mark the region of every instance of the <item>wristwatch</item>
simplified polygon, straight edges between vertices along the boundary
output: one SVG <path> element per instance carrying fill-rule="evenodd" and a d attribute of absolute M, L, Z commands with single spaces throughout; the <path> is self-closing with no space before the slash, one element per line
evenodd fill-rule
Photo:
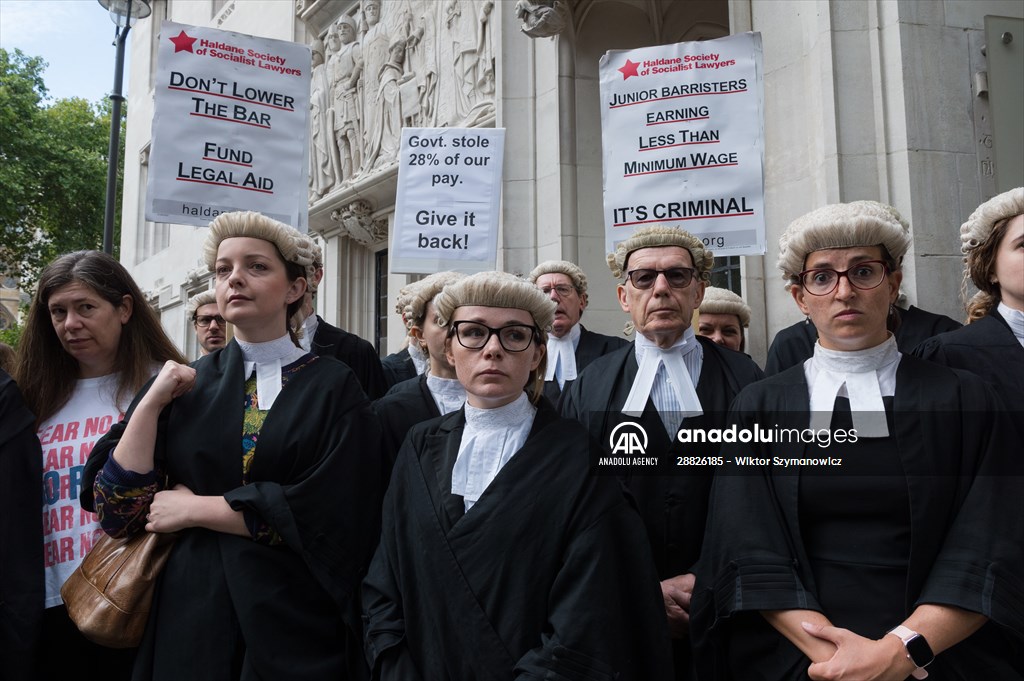
<path fill-rule="evenodd" d="M 902 642 L 905 647 L 907 656 L 917 667 L 910 675 L 915 679 L 924 679 L 928 677 L 928 673 L 924 668 L 934 661 L 935 656 L 927 641 L 923 636 L 903 625 L 899 625 L 888 632 L 897 636 Z"/>

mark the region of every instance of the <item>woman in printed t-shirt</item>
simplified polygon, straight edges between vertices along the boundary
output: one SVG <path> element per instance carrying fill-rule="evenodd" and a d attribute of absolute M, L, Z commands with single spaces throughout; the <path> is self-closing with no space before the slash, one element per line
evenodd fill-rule
<path fill-rule="evenodd" d="M 37 678 L 66 678 L 83 669 L 105 669 L 105 678 L 125 678 L 129 670 L 130 654 L 97 646 L 84 638 L 68 618 L 59 590 L 90 548 L 100 530 L 94 514 L 81 511 L 78 498 L 84 463 L 94 443 L 118 420 L 134 395 L 164 361 L 183 359 L 162 329 L 158 318 L 125 268 L 110 256 L 96 251 L 80 251 L 60 257 L 42 272 L 19 347 L 17 382 L 35 418 L 43 455 L 43 530 L 46 607 Z"/>

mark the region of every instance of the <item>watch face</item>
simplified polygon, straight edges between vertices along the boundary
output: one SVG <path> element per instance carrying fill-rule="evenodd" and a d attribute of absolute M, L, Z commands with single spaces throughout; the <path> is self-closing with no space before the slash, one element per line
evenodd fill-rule
<path fill-rule="evenodd" d="M 911 638 L 905 642 L 906 649 L 912 661 L 919 667 L 923 667 L 931 663 L 934 659 L 934 655 L 927 641 L 922 636 L 918 635 Z"/>

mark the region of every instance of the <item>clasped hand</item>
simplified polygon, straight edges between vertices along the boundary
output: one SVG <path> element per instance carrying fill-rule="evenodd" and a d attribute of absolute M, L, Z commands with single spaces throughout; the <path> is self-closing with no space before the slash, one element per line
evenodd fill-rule
<path fill-rule="evenodd" d="M 832 658 L 826 661 L 811 664 L 807 674 L 813 681 L 833 681 L 839 679 L 846 681 L 904 681 L 915 668 L 912 662 L 908 659 L 902 642 L 895 636 L 886 635 L 877 640 L 868 639 L 846 629 L 803 622 L 803 629 L 812 636 L 833 643 L 837 649 Z"/>

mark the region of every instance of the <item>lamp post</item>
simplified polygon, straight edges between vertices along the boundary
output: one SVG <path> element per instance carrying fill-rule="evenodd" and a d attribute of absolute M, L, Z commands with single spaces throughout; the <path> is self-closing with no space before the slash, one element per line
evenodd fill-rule
<path fill-rule="evenodd" d="M 108 254 L 113 254 L 113 244 L 114 222 L 117 182 L 117 169 L 119 157 L 119 144 L 122 103 L 124 99 L 122 91 L 125 46 L 128 34 L 135 20 L 149 16 L 152 12 L 148 0 L 98 0 L 99 4 L 109 11 L 112 20 L 116 25 L 115 34 L 116 58 L 113 91 L 109 98 L 112 102 L 111 124 L 108 154 L 108 168 L 103 239 L 103 251 Z"/>

